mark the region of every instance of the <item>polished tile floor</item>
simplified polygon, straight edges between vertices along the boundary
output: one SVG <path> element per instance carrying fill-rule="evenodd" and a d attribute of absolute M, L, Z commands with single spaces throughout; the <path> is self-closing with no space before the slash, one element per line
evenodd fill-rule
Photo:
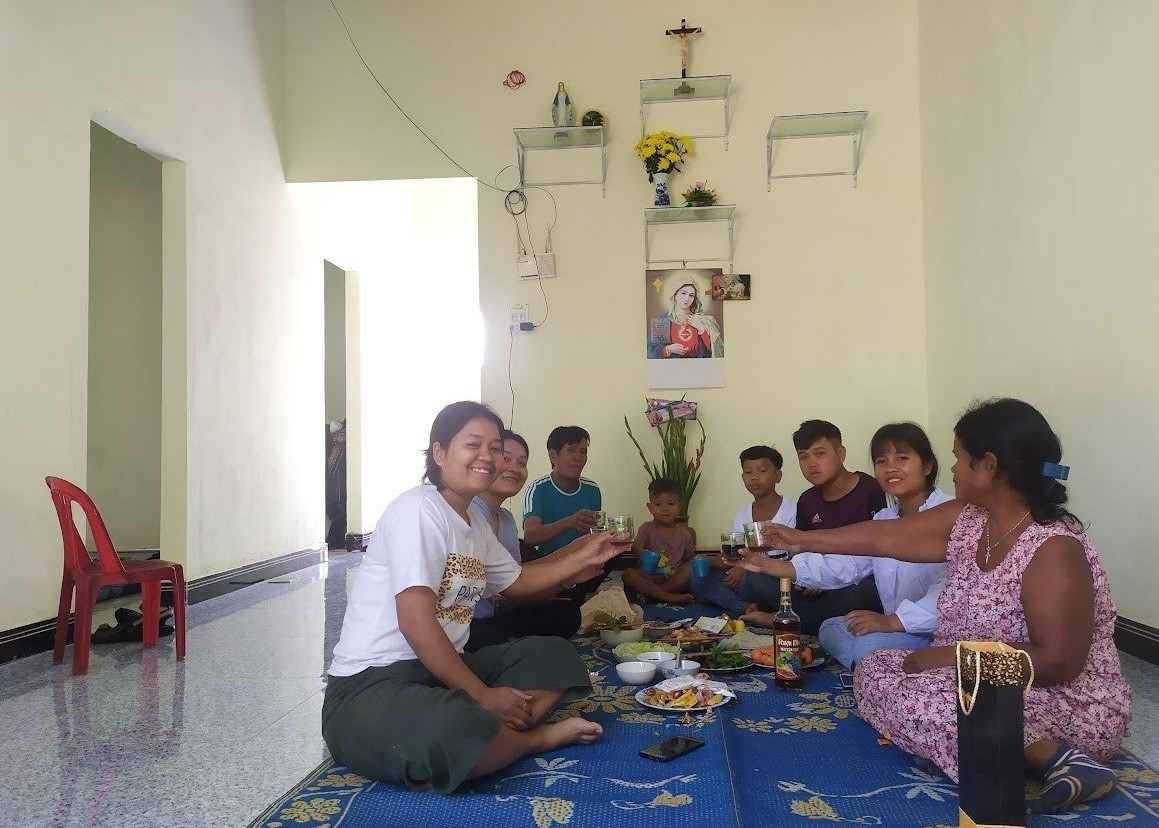
<path fill-rule="evenodd" d="M 88 676 L 73 678 L 68 664 L 53 666 L 50 652 L 0 666 L 0 763 L 10 790 L 3 813 L 5 825 L 62 828 L 97 826 L 180 828 L 187 826 L 244 826 L 326 757 L 319 730 L 325 666 L 340 629 L 349 580 L 360 561 L 360 555 L 341 555 L 324 564 L 192 606 L 188 616 L 188 659 L 175 663 L 172 637 L 163 638 L 158 648 L 147 650 L 135 642 L 93 648 Z M 1125 655 L 1123 668 L 1135 690 L 1135 720 L 1128 748 L 1159 767 L 1159 668 Z"/>

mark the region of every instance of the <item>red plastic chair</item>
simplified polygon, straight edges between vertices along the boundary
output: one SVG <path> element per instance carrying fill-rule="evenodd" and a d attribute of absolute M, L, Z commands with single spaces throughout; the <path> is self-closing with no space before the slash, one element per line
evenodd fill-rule
<path fill-rule="evenodd" d="M 76 592 L 74 631 L 73 675 L 87 674 L 93 611 L 99 590 L 107 585 L 140 583 L 142 592 L 143 643 L 147 646 L 157 645 L 159 634 L 161 583 L 166 580 L 173 584 L 176 654 L 178 661 L 185 658 L 185 581 L 182 565 L 162 560 L 122 560 L 117 554 L 100 513 L 90 497 L 78 487 L 62 479 L 50 476 L 46 478 L 56 510 L 63 538 L 64 560 L 62 583 L 55 634 L 54 663 L 62 663 L 65 648 L 74 587 Z M 72 508 L 74 502 L 80 505 L 91 529 L 97 548 L 97 560 L 92 559 L 74 523 Z"/>

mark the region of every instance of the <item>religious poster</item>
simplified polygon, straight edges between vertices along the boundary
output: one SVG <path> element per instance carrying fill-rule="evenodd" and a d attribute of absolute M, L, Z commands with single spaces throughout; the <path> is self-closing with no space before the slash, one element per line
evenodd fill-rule
<path fill-rule="evenodd" d="M 646 334 L 648 386 L 654 388 L 690 388 L 723 387 L 725 383 L 724 362 L 724 325 L 721 301 L 713 296 L 713 279 L 723 276 L 720 268 L 703 269 L 647 270 L 645 279 L 647 330 Z"/>

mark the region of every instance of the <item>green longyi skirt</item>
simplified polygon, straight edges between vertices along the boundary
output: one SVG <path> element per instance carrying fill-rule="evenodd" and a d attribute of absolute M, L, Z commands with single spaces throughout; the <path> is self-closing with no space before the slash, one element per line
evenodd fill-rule
<path fill-rule="evenodd" d="M 463 782 L 503 725 L 499 717 L 477 704 L 464 690 L 449 690 L 416 659 L 379 667 L 370 667 L 354 675 L 328 678 L 322 715 L 322 733 L 334 760 L 365 777 L 411 786 L 432 785 L 437 792 L 451 793 Z M 565 690 L 561 703 L 586 696 L 591 690 L 589 674 L 574 646 L 563 638 L 531 636 L 462 655 L 467 666 L 488 686 L 505 686 L 525 690 Z"/>

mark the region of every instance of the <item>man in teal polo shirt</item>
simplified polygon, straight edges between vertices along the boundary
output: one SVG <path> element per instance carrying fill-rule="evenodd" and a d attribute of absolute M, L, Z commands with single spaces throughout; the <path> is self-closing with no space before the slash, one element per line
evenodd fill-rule
<path fill-rule="evenodd" d="M 543 557 L 588 532 L 596 523 L 596 514 L 602 507 L 602 497 L 598 484 L 581 476 L 587 461 L 590 435 L 583 427 L 573 425 L 554 428 L 547 439 L 547 448 L 552 467 L 551 473 L 538 479 L 529 486 L 525 494 L 523 524 L 525 544 L 537 547 L 536 553 L 524 560 Z"/>

